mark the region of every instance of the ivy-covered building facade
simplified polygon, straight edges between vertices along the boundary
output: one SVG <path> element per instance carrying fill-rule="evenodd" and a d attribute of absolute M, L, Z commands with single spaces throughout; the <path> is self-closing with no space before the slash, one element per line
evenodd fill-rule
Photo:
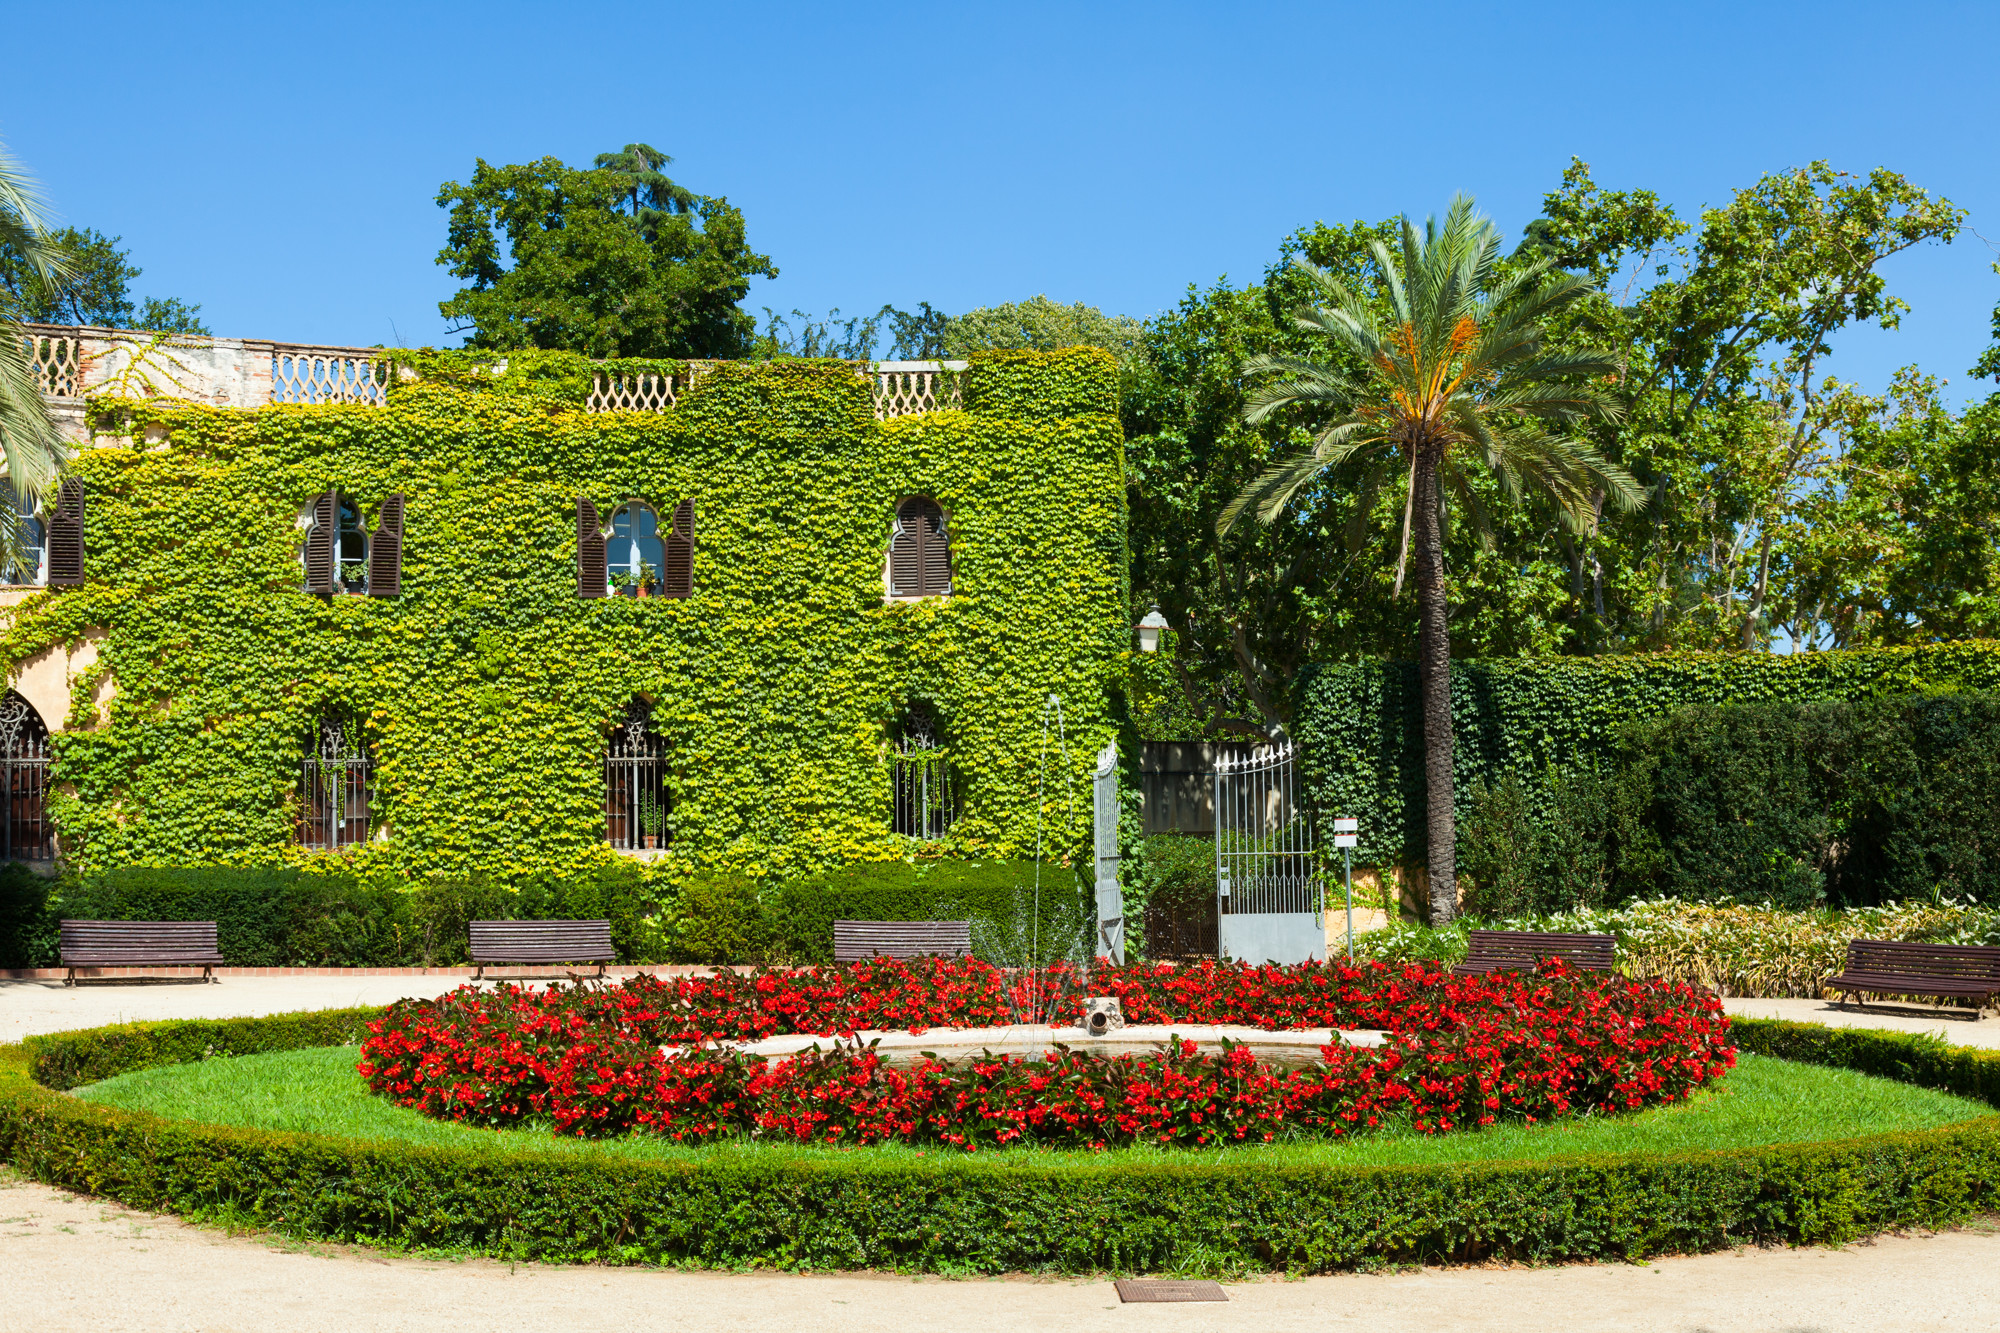
<path fill-rule="evenodd" d="M 33 575 L 16 570 L 1 653 L 21 731 L 41 736 L 41 766 L 21 748 L 10 829 L 73 866 L 341 863 L 365 874 L 497 877 L 567 873 L 621 858 L 771 876 L 916 852 L 1003 856 L 1033 849 L 1038 814 L 1053 846 L 1084 836 L 1092 757 L 1117 735 L 1128 630 L 1123 462 L 1112 358 L 1096 350 L 984 354 L 959 371 L 928 367 L 909 411 L 910 376 L 844 363 L 592 363 L 566 353 L 376 352 L 343 402 L 264 402 L 186 391 L 191 351 L 127 348 L 122 365 L 166 369 L 72 395 L 82 442 L 71 465 L 73 506 L 47 508 Z"/>

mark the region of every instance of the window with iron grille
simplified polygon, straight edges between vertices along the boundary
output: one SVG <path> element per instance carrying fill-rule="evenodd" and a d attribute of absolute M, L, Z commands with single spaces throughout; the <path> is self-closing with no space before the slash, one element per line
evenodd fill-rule
<path fill-rule="evenodd" d="M 610 734 L 604 758 L 606 833 L 608 844 L 619 850 L 650 850 L 666 846 L 671 840 L 669 821 L 671 802 L 667 784 L 667 745 L 652 729 L 650 704 L 636 699 Z"/>
<path fill-rule="evenodd" d="M 19 694 L 9 690 L 0 700 L 0 766 L 5 768 L 0 780 L 7 794 L 7 810 L 0 842 L 0 860 L 53 860 L 55 849 L 54 831 L 46 812 L 46 796 L 51 755 L 48 730 L 38 712 Z"/>
<path fill-rule="evenodd" d="M 333 850 L 365 843 L 369 837 L 373 779 L 373 758 L 358 715 L 337 710 L 323 716 L 305 739 L 298 795 L 297 839 L 300 846 L 317 850 Z"/>
<path fill-rule="evenodd" d="M 926 702 L 912 702 L 892 734 L 889 755 L 891 783 L 891 830 L 898 834 L 928 840 L 942 837 L 961 814 L 962 784 L 945 745 L 933 710 Z"/>

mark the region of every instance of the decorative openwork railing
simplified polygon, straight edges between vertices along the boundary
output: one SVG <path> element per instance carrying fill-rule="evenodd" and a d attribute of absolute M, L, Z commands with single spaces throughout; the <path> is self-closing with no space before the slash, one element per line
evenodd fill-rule
<path fill-rule="evenodd" d="M 882 419 L 933 411 L 943 407 L 957 408 L 962 404 L 961 378 L 967 363 L 955 361 L 876 362 L 871 371 L 876 417 Z"/>
<path fill-rule="evenodd" d="M 297 836 L 300 846 L 317 850 L 331 850 L 361 844 L 368 840 L 373 762 L 359 717 L 340 711 L 324 717 L 309 737 L 301 764 Z"/>
<path fill-rule="evenodd" d="M 378 406 L 386 401 L 387 380 L 392 368 L 377 352 L 363 349 L 275 345 L 271 354 L 270 402 L 311 404 L 356 403 Z"/>
<path fill-rule="evenodd" d="M 60 326 L 26 325 L 24 340 L 30 363 L 39 382 L 42 393 L 51 397 L 72 398 L 81 396 L 82 370 L 79 330 Z"/>
<path fill-rule="evenodd" d="M 656 849 L 671 841 L 667 821 L 671 805 L 666 783 L 667 746 L 650 728 L 651 708 L 642 701 L 634 701 L 610 737 L 604 759 L 606 830 L 607 841 L 615 849 L 631 851 Z"/>
<path fill-rule="evenodd" d="M 384 349 L 282 344 L 263 341 L 149 333 L 89 327 L 25 325 L 24 346 L 44 393 L 53 399 L 75 400 L 101 390 L 133 397 L 154 395 L 251 408 L 273 403 L 384 405 L 391 378 L 414 373 L 388 359 Z M 964 362 L 952 361 L 853 362 L 871 388 L 878 420 L 961 406 Z M 716 362 L 691 362 L 680 375 L 596 375 L 584 406 L 589 411 L 663 411 L 673 408 L 691 383 Z"/>

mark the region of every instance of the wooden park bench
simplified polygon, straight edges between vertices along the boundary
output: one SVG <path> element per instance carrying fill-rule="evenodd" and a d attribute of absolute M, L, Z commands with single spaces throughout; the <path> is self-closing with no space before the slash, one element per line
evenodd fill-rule
<path fill-rule="evenodd" d="M 225 963 L 218 946 L 217 922 L 181 922 L 67 920 L 60 921 L 60 961 L 68 970 L 64 985 L 75 985 L 79 968 L 120 967 L 202 967 L 201 983 L 213 982 L 212 969 Z"/>
<path fill-rule="evenodd" d="M 516 921 L 471 921 L 469 958 L 478 966 L 474 982 L 485 980 L 485 967 L 510 964 L 519 966 L 596 963 L 596 977 L 605 976 L 606 964 L 617 961 L 608 920 L 550 920 Z M 531 975 L 489 978 L 495 980 L 526 980 Z"/>
<path fill-rule="evenodd" d="M 1597 934 L 1471 930 L 1467 959 L 1452 969 L 1453 975 L 1484 975 L 1503 970 L 1531 970 L 1546 958 L 1559 957 L 1581 970 L 1611 970 L 1615 962 L 1615 937 Z"/>
<path fill-rule="evenodd" d="M 1857 994 L 1895 995 L 1973 1000 L 1982 1013 L 2000 993 L 2000 946 L 1961 946 L 1881 940 L 1853 940 L 1848 943 L 1844 972 L 1826 980 L 1823 988 L 1840 992 L 1844 1003 Z"/>
<path fill-rule="evenodd" d="M 876 956 L 904 959 L 926 955 L 965 956 L 971 954 L 970 921 L 935 922 L 853 921 L 837 919 L 834 923 L 834 956 L 837 963 L 860 961 Z"/>

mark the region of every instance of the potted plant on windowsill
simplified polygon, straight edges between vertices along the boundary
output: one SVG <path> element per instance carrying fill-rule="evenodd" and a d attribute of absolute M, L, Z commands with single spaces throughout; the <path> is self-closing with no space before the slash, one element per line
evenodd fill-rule
<path fill-rule="evenodd" d="M 636 595 L 643 599 L 657 594 L 659 570 L 649 563 L 642 562 L 639 573 L 636 577 Z"/>
<path fill-rule="evenodd" d="M 656 850 L 658 839 L 664 829 L 665 807 L 656 796 L 642 796 L 638 810 L 644 850 Z"/>

